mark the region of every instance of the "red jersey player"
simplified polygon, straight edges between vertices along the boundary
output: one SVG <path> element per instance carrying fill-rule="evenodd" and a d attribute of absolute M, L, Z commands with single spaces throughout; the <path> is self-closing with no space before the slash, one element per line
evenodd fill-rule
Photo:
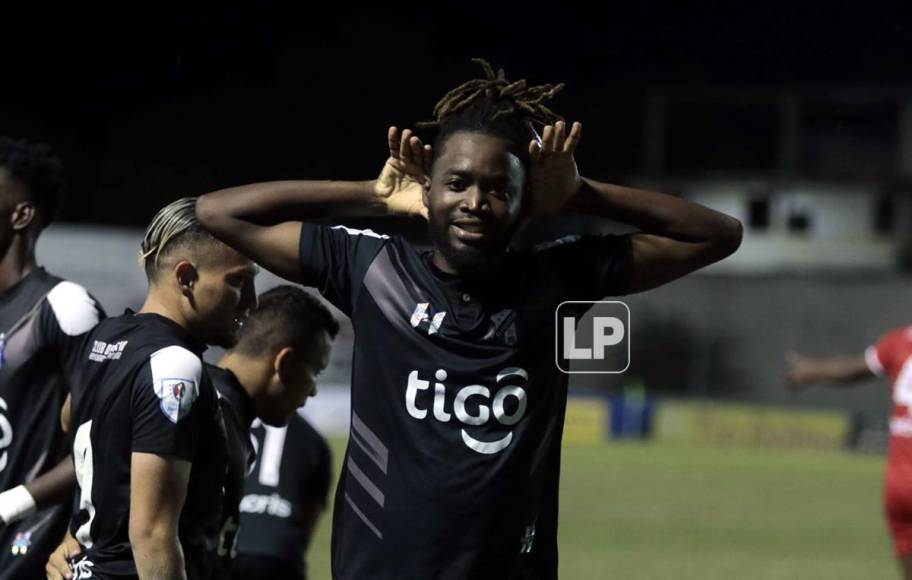
<path fill-rule="evenodd" d="M 849 383 L 872 377 L 889 377 L 893 385 L 892 394 L 893 404 L 890 419 L 890 440 L 884 490 L 884 507 L 895 550 L 906 580 L 912 580 L 912 413 L 912 325 L 890 331 L 861 355 L 838 356 L 820 359 L 808 358 L 792 352 L 788 356 L 787 380 L 793 388 L 799 388 L 815 383 Z"/>

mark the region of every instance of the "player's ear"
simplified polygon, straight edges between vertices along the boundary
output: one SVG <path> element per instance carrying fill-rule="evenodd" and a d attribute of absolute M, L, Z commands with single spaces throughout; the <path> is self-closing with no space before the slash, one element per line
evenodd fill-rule
<path fill-rule="evenodd" d="M 195 266 L 190 262 L 186 260 L 181 260 L 174 266 L 174 275 L 182 294 L 187 297 L 192 301 L 193 299 L 193 290 L 195 285 L 199 278 L 199 274 Z"/>
<path fill-rule="evenodd" d="M 35 205 L 28 201 L 16 203 L 10 218 L 10 225 L 14 231 L 21 231 L 26 229 L 35 219 Z"/>
<path fill-rule="evenodd" d="M 274 372 L 282 383 L 285 384 L 287 380 L 291 378 L 293 371 L 292 365 L 294 350 L 292 347 L 284 347 L 277 352 L 274 358 L 273 363 Z"/>

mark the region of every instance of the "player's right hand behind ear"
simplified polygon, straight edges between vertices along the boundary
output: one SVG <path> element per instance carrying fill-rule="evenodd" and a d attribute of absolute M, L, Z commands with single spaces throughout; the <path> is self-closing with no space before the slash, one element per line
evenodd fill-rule
<path fill-rule="evenodd" d="M 403 130 L 401 136 L 397 127 L 389 127 L 388 134 L 389 156 L 379 176 L 374 183 L 374 193 L 383 200 L 389 214 L 402 215 L 419 215 L 427 219 L 427 211 L 423 199 L 424 185 L 428 183 L 432 152 L 430 145 L 426 145 L 408 129 Z"/>

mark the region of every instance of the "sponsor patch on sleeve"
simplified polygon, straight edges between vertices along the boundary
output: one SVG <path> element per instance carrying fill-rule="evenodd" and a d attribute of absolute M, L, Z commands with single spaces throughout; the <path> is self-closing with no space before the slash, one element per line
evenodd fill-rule
<path fill-rule="evenodd" d="M 177 423 L 189 413 L 199 393 L 197 382 L 191 379 L 180 378 L 161 379 L 155 387 L 156 393 L 160 400 L 160 406 L 162 411 L 170 421 Z"/>

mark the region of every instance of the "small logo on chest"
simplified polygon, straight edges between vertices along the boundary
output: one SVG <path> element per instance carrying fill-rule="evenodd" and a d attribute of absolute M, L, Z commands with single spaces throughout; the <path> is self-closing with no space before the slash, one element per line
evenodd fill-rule
<path fill-rule="evenodd" d="M 446 315 L 446 311 L 434 313 L 432 317 L 429 312 L 430 307 L 430 303 L 418 303 L 410 318 L 410 323 L 412 327 L 425 329 L 429 335 L 437 334 L 441 326 Z"/>

